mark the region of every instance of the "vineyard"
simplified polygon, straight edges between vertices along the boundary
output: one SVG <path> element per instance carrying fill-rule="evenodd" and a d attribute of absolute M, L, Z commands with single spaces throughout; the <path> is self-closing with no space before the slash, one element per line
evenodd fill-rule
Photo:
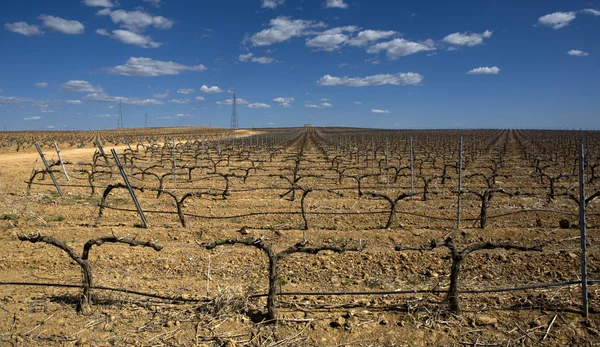
<path fill-rule="evenodd" d="M 600 202 L 600 133 L 583 131 L 477 130 L 440 130 L 396 131 L 346 128 L 303 128 L 232 130 L 205 128 L 177 128 L 169 129 L 123 129 L 99 132 L 44 132 L 0 133 L 0 345 L 168 345 L 243 346 L 328 345 L 332 346 L 403 345 L 507 346 L 514 345 L 580 345 L 600 343 L 600 285 Z M 587 286 L 587 301 L 582 294 L 582 286 Z M 580 225 L 582 211 L 587 225 Z M 582 243 L 581 230 L 588 232 Z"/>

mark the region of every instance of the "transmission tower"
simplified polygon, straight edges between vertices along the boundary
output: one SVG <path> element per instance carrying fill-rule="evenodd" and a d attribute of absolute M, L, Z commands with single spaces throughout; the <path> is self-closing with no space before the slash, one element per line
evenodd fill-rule
<path fill-rule="evenodd" d="M 117 128 L 123 128 L 123 123 L 122 106 L 122 102 L 120 99 L 119 104 L 118 119 L 118 123 Z"/>
<path fill-rule="evenodd" d="M 145 115 L 145 120 L 144 127 L 147 128 L 148 126 L 148 121 L 147 112 Z"/>
<path fill-rule="evenodd" d="M 231 118 L 231 129 L 238 129 L 238 124 L 237 107 L 236 109 L 237 104 L 236 95 L 234 90 L 233 97 L 233 110 Z"/>

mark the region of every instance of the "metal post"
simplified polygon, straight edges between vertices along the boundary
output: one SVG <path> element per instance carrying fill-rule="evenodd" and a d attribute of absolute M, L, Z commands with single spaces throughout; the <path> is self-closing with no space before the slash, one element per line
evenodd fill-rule
<path fill-rule="evenodd" d="M 579 188 L 580 192 L 579 203 L 579 220 L 580 230 L 581 252 L 581 268 L 582 290 L 582 304 L 583 302 L 582 313 L 583 317 L 587 318 L 589 313 L 588 301 L 587 276 L 587 254 L 586 225 L 585 182 L 585 154 L 584 144 L 582 142 L 579 146 Z"/>
<path fill-rule="evenodd" d="M 372 147 L 372 154 L 371 158 L 372 170 L 372 176 L 374 173 L 375 155 L 375 147 L 374 143 L 374 139 L 373 135 L 371 139 Z"/>
<path fill-rule="evenodd" d="M 459 157 L 458 179 L 458 187 L 457 208 L 457 229 L 460 229 L 461 219 L 461 205 L 462 183 L 462 171 L 463 141 L 463 137 L 461 136 L 460 138 Z"/>
<path fill-rule="evenodd" d="M 365 164 L 366 162 L 366 154 L 365 141 L 365 137 L 363 134 L 362 138 L 362 142 L 361 140 L 362 146 L 362 156 L 365 160 Z"/>
<path fill-rule="evenodd" d="M 358 141 L 356 137 L 354 137 L 354 146 L 353 150 L 357 151 L 356 152 L 356 164 L 359 164 L 360 162 L 360 153 L 358 143 Z"/>
<path fill-rule="evenodd" d="M 218 156 L 221 157 L 221 148 L 220 139 L 220 135 L 218 135 Z"/>
<path fill-rule="evenodd" d="M 45 167 L 47 172 L 51 178 L 56 188 L 59 195 L 61 196 L 63 195 L 61 190 L 55 178 L 55 177 L 51 171 L 49 166 L 47 162 L 39 145 L 36 142 L 35 146 L 40 156 Z"/>
<path fill-rule="evenodd" d="M 385 156 L 386 164 L 386 170 L 389 169 L 389 160 L 388 156 L 389 150 L 389 140 L 387 136 L 386 138 Z"/>
<path fill-rule="evenodd" d="M 205 140 L 204 135 L 202 135 L 201 150 L 201 172 L 203 175 L 204 163 L 204 158 L 205 144 Z"/>
<path fill-rule="evenodd" d="M 146 229 L 148 226 L 147 220 L 132 188 L 118 156 L 115 150 L 111 148 L 111 152 L 119 170 L 126 185 L 142 221 L 142 226 Z"/>
<path fill-rule="evenodd" d="M 68 182 L 70 181 L 66 168 L 60 154 L 60 151 L 58 147 L 56 142 L 54 142 L 54 146 L 56 151 L 59 162 L 62 168 L 64 174 Z"/>
<path fill-rule="evenodd" d="M 410 177 L 411 185 L 411 200 L 415 199 L 414 198 L 414 170 L 413 143 L 413 139 L 411 135 L 410 140 L 410 169 L 411 179 Z"/>
<path fill-rule="evenodd" d="M 111 176 L 113 171 L 112 169 L 112 166 L 111 166 L 107 157 L 99 140 L 100 139 L 96 139 L 95 142 L 96 145 L 100 153 L 104 159 L 106 164 L 109 168 L 111 172 Z"/>
<path fill-rule="evenodd" d="M 175 139 L 173 136 L 173 183 L 176 184 L 176 148 Z"/>
<path fill-rule="evenodd" d="M 475 146 L 474 135 L 472 135 L 471 138 L 471 162 L 473 163 L 475 160 Z"/>

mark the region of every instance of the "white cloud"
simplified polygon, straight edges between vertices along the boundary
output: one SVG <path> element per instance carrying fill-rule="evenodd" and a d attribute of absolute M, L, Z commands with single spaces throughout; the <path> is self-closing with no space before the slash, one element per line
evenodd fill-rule
<path fill-rule="evenodd" d="M 233 105 L 233 99 L 226 99 L 228 100 L 221 101 L 217 101 L 216 104 L 221 106 L 226 105 Z M 248 102 L 246 99 L 240 98 L 236 98 L 236 104 L 248 104 Z"/>
<path fill-rule="evenodd" d="M 66 103 L 68 104 L 79 105 L 77 104 L 82 104 L 84 103 L 80 100 L 66 100 Z"/>
<path fill-rule="evenodd" d="M 10 31 L 21 34 L 27 36 L 39 36 L 44 35 L 44 32 L 40 30 L 38 26 L 36 25 L 31 25 L 25 22 L 17 22 L 13 23 L 5 23 L 5 28 Z"/>
<path fill-rule="evenodd" d="M 203 65 L 195 65 L 189 66 L 169 61 L 168 62 L 139 57 L 130 57 L 123 66 L 121 65 L 107 69 L 107 73 L 116 74 L 127 76 L 144 76 L 146 77 L 151 76 L 174 75 L 178 75 L 182 72 L 187 71 L 203 71 L 207 68 Z"/>
<path fill-rule="evenodd" d="M 423 51 L 431 51 L 436 49 L 432 40 L 428 40 L 421 42 L 414 42 L 410 41 L 400 38 L 401 39 L 396 39 L 386 42 L 379 43 L 371 46 L 367 49 L 367 53 L 374 54 L 378 54 L 382 50 L 386 50 L 386 56 L 391 60 L 395 60 L 401 57 L 417 53 Z"/>
<path fill-rule="evenodd" d="M 115 103 L 122 102 L 123 104 L 136 105 L 161 105 L 164 103 L 155 99 L 143 99 L 111 96 L 104 93 L 90 93 L 82 99 L 90 101 L 107 102 Z"/>
<path fill-rule="evenodd" d="M 34 85 L 39 88 L 44 88 L 48 87 L 49 84 L 46 82 L 39 82 Z"/>
<path fill-rule="evenodd" d="M 105 36 L 110 36 L 110 33 L 105 29 L 99 28 L 98 30 L 97 28 L 95 32 L 100 35 Z"/>
<path fill-rule="evenodd" d="M 582 10 L 582 12 L 588 14 L 596 16 L 600 16 L 600 11 L 593 9 L 586 9 Z"/>
<path fill-rule="evenodd" d="M 176 92 L 179 94 L 190 94 L 195 92 L 195 90 L 191 88 L 181 88 Z"/>
<path fill-rule="evenodd" d="M 194 115 L 190 114 L 186 114 L 178 113 L 177 115 L 176 113 L 176 117 L 180 118 L 187 117 L 191 117 Z"/>
<path fill-rule="evenodd" d="M 49 129 L 55 129 L 55 126 L 51 125 L 50 125 L 45 128 Z"/>
<path fill-rule="evenodd" d="M 39 15 L 38 19 L 42 20 L 45 27 L 53 31 L 59 32 L 65 34 L 71 35 L 84 34 L 84 26 L 81 22 L 74 20 L 69 20 L 58 17 L 46 15 Z"/>
<path fill-rule="evenodd" d="M 271 108 L 271 106 L 265 103 L 253 103 L 248 105 L 249 108 Z"/>
<path fill-rule="evenodd" d="M 167 120 L 178 119 L 180 118 L 176 115 L 177 116 L 170 116 L 156 117 L 157 120 Z"/>
<path fill-rule="evenodd" d="M 468 74 L 474 75 L 481 74 L 493 74 L 495 75 L 499 73 L 500 71 L 500 69 L 498 67 L 494 66 L 492 67 L 480 67 L 473 69 L 468 72 Z"/>
<path fill-rule="evenodd" d="M 570 24 L 570 22 L 576 18 L 575 12 L 556 12 L 540 17 L 538 20 L 539 24 L 552 27 L 554 29 L 559 29 L 564 27 Z"/>
<path fill-rule="evenodd" d="M 170 101 L 171 103 L 180 104 L 187 104 L 191 102 L 191 100 L 189 99 L 171 99 Z"/>
<path fill-rule="evenodd" d="M 272 58 L 268 57 L 256 57 L 251 53 L 246 53 L 248 54 L 243 54 L 238 57 L 238 60 L 244 62 L 253 62 L 263 64 L 269 64 L 275 62 L 276 62 L 276 60 Z"/>
<path fill-rule="evenodd" d="M 344 34 L 322 34 L 306 41 L 306 46 L 308 47 L 315 48 L 327 51 L 331 51 L 340 49 L 340 44 L 348 40 L 348 36 Z"/>
<path fill-rule="evenodd" d="M 97 114 L 99 115 L 94 115 L 94 117 L 103 118 L 109 118 L 112 116 L 109 114 Z"/>
<path fill-rule="evenodd" d="M 316 36 L 306 41 L 306 46 L 309 47 L 327 51 L 332 51 L 340 49 L 342 44 L 349 40 L 349 36 L 343 33 L 347 32 L 351 33 L 359 29 L 354 26 L 346 26 L 344 27 L 333 28 L 317 34 Z"/>
<path fill-rule="evenodd" d="M 112 33 L 111 38 L 121 41 L 122 43 L 129 44 L 137 46 L 144 48 L 157 48 L 163 45 L 162 43 L 154 42 L 151 37 L 138 34 L 131 31 L 123 30 L 114 30 Z"/>
<path fill-rule="evenodd" d="M 354 104 L 359 105 L 363 104 L 359 101 L 355 101 Z"/>
<path fill-rule="evenodd" d="M 262 0 L 262 4 L 261 7 L 264 8 L 274 9 L 278 6 L 283 5 L 285 2 L 285 0 Z"/>
<path fill-rule="evenodd" d="M 16 104 L 21 103 L 34 102 L 34 100 L 33 99 L 20 97 L 10 96 L 8 97 L 0 96 L 0 105 L 9 104 Z"/>
<path fill-rule="evenodd" d="M 326 0 L 325 4 L 324 5 L 325 8 L 336 8 L 347 9 L 348 7 L 348 5 L 343 1 L 345 0 Z"/>
<path fill-rule="evenodd" d="M 390 31 L 368 30 L 364 30 L 359 32 L 356 36 L 348 41 L 347 44 L 353 46 L 363 46 L 371 42 L 372 42 L 387 38 L 396 34 L 396 31 Z"/>
<path fill-rule="evenodd" d="M 272 58 L 268 57 L 255 57 L 250 61 L 255 62 L 261 64 L 269 64 L 275 62 L 276 62 L 276 60 Z"/>
<path fill-rule="evenodd" d="M 84 0 L 83 3 L 88 6 L 93 7 L 101 7 L 110 8 L 114 6 L 114 4 L 110 1 L 112 0 Z"/>
<path fill-rule="evenodd" d="M 249 40 L 255 46 L 266 46 L 286 41 L 294 37 L 304 35 L 307 29 L 314 28 L 323 27 L 324 23 L 317 23 L 313 21 L 299 20 L 293 20 L 289 17 L 280 16 L 270 21 L 270 28 L 265 29 L 251 36 Z"/>
<path fill-rule="evenodd" d="M 321 104 L 311 104 L 309 103 L 305 104 L 305 107 L 310 108 L 314 108 L 321 109 L 326 108 L 330 108 L 333 106 L 329 103 L 325 102 Z"/>
<path fill-rule="evenodd" d="M 166 17 L 160 16 L 154 16 L 139 10 L 131 11 L 120 10 L 112 11 L 109 9 L 104 9 L 97 12 L 97 15 L 108 15 L 114 24 L 119 24 L 123 27 L 131 31 L 140 32 L 146 29 L 147 27 L 152 26 L 159 29 L 169 29 L 173 26 L 174 22 Z"/>
<path fill-rule="evenodd" d="M 169 90 L 166 90 L 165 92 L 161 94 L 162 93 L 157 93 L 152 96 L 154 98 L 164 98 L 168 97 L 169 93 Z"/>
<path fill-rule="evenodd" d="M 472 47 L 473 46 L 482 44 L 485 38 L 490 38 L 494 32 L 487 30 L 482 33 L 461 33 L 457 32 L 446 36 L 443 40 L 448 43 L 455 45 Z"/>
<path fill-rule="evenodd" d="M 365 78 L 357 77 L 335 77 L 327 74 L 317 81 L 317 85 L 322 86 L 342 86 L 357 87 L 383 85 L 416 85 L 421 83 L 424 77 L 418 73 L 410 72 L 405 73 L 389 74 L 382 74 L 364 77 Z"/>
<path fill-rule="evenodd" d="M 157 8 L 161 7 L 162 3 L 162 0 L 142 0 L 147 3 L 148 3 L 152 6 Z"/>
<path fill-rule="evenodd" d="M 60 90 L 64 92 L 87 92 L 102 93 L 103 91 L 102 87 L 98 85 L 94 87 L 88 81 L 80 80 L 71 80 L 61 85 Z"/>
<path fill-rule="evenodd" d="M 200 92 L 205 93 L 220 93 L 224 91 L 217 86 L 213 86 L 209 87 L 206 85 L 202 85 L 200 89 Z"/>
<path fill-rule="evenodd" d="M 586 56 L 590 55 L 586 52 L 579 50 L 571 50 L 567 52 L 568 55 L 575 56 Z"/>
<path fill-rule="evenodd" d="M 54 113 L 54 111 L 46 108 L 42 108 L 41 107 L 40 112 L 45 113 Z"/>
<path fill-rule="evenodd" d="M 205 99 L 205 98 L 201 96 L 197 96 L 195 99 L 198 101 L 204 101 Z"/>
<path fill-rule="evenodd" d="M 372 113 L 381 114 L 388 114 L 391 112 L 388 110 L 376 109 L 372 109 L 371 111 Z"/>
<path fill-rule="evenodd" d="M 29 117 L 23 118 L 23 120 L 28 121 L 37 121 L 42 119 L 42 117 L 38 116 L 31 116 L 33 117 Z"/>
<path fill-rule="evenodd" d="M 295 101 L 296 100 L 292 97 L 278 97 L 273 99 L 274 102 L 278 103 L 280 107 L 291 107 L 291 102 Z"/>

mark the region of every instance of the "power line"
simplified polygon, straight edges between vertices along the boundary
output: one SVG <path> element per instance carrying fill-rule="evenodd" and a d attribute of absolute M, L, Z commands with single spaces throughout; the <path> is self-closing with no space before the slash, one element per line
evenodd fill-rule
<path fill-rule="evenodd" d="M 238 129 L 239 125 L 238 124 L 237 107 L 237 101 L 235 91 L 233 93 L 233 110 L 231 118 L 231 129 Z"/>
<path fill-rule="evenodd" d="M 119 104 L 118 119 L 118 123 L 117 128 L 123 128 L 123 121 L 122 106 L 122 102 L 120 99 Z"/>

